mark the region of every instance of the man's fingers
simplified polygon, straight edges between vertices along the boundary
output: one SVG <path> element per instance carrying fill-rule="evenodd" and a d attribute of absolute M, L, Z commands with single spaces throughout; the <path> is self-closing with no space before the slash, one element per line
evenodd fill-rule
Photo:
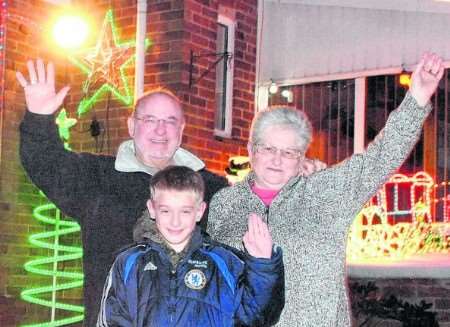
<path fill-rule="evenodd" d="M 67 86 L 63 88 L 56 94 L 55 99 L 56 103 L 57 101 L 58 107 L 63 103 L 64 99 L 66 96 L 70 88 L 71 87 Z"/>
<path fill-rule="evenodd" d="M 27 66 L 29 74 L 30 84 L 36 84 L 37 82 L 37 78 L 35 69 L 34 64 L 32 60 L 28 60 L 27 62 Z"/>
<path fill-rule="evenodd" d="M 44 63 L 42 59 L 37 59 L 36 63 L 38 82 L 41 83 L 46 83 L 45 70 L 45 68 Z"/>
<path fill-rule="evenodd" d="M 55 75 L 54 66 L 52 62 L 49 62 L 47 65 L 47 82 L 49 85 L 54 87 L 55 83 Z"/>
<path fill-rule="evenodd" d="M 16 77 L 20 85 L 24 88 L 28 85 L 28 82 L 27 81 L 22 74 L 22 73 L 17 71 L 16 73 Z"/>

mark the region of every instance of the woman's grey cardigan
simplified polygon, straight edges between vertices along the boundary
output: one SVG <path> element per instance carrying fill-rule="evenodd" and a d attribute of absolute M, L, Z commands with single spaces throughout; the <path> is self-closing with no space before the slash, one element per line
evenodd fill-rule
<path fill-rule="evenodd" d="M 341 163 L 307 177 L 295 177 L 286 184 L 268 208 L 251 190 L 250 186 L 255 178 L 251 172 L 246 180 L 221 190 L 214 196 L 210 206 L 208 225 L 208 231 L 213 239 L 238 248 L 242 248 L 242 238 L 247 228 L 248 213 L 255 212 L 264 217 L 267 221 L 275 243 L 282 247 L 285 258 L 286 280 L 286 305 L 280 320 L 279 326 L 351 326 L 346 288 L 345 263 L 345 253 L 348 227 L 362 207 L 378 189 L 395 171 L 407 157 L 420 135 L 422 125 L 426 117 L 431 110 L 431 106 L 419 107 L 414 98 L 408 93 L 399 108 L 391 113 L 384 129 L 368 147 L 364 153 L 355 154 Z"/>

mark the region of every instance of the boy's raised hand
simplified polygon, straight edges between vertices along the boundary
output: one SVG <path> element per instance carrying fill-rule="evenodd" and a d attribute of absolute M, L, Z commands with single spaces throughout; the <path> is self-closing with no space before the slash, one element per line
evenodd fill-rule
<path fill-rule="evenodd" d="M 17 80 L 24 89 L 26 102 L 28 110 L 33 113 L 46 115 L 53 114 L 61 105 L 69 90 L 69 86 L 63 87 L 56 95 L 55 90 L 55 75 L 53 63 L 49 62 L 46 70 L 43 61 L 40 59 L 36 59 L 36 67 L 32 60 L 27 61 L 27 66 L 29 74 L 29 81 L 27 81 L 21 72 L 16 72 Z"/>
<path fill-rule="evenodd" d="M 248 230 L 245 234 L 243 238 L 243 242 L 246 249 L 249 254 L 254 257 L 259 258 L 265 258 L 270 259 L 272 256 L 272 251 L 273 243 L 272 238 L 267 225 L 257 214 L 251 213 L 248 219 Z"/>

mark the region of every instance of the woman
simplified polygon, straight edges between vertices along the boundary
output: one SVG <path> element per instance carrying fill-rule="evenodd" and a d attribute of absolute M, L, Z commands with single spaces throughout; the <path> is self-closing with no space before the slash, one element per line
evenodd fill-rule
<path fill-rule="evenodd" d="M 403 162 L 420 136 L 421 127 L 431 108 L 428 100 L 435 91 L 444 71 L 441 58 L 426 52 L 413 74 L 411 88 L 399 108 L 391 113 L 384 129 L 362 154 L 356 154 L 339 164 L 306 177 L 302 175 L 302 162 L 311 138 L 311 124 L 303 113 L 293 109 L 276 107 L 259 113 L 252 123 L 248 148 L 252 170 L 244 181 L 219 191 L 214 197 L 210 205 L 208 231 L 214 239 L 242 249 L 241 239 L 247 228 L 246 223 L 249 213 L 258 213 L 268 224 L 276 244 L 282 247 L 285 259 L 286 279 L 286 305 L 280 320 L 280 326 L 351 326 L 345 283 L 345 254 L 347 231 L 357 213 L 377 190 Z"/>

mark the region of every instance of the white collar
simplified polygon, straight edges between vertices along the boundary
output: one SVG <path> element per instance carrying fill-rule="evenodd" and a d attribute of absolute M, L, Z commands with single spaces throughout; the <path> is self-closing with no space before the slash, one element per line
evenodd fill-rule
<path fill-rule="evenodd" d="M 144 172 L 150 175 L 154 175 L 159 169 L 145 165 L 136 158 L 135 153 L 135 149 L 133 140 L 128 140 L 121 143 L 118 150 L 115 162 L 115 170 L 122 172 Z M 202 160 L 201 160 L 193 154 L 186 150 L 181 148 L 178 148 L 175 153 L 173 159 L 173 164 L 179 166 L 185 166 L 190 168 L 197 172 L 205 167 L 205 165 Z"/>

